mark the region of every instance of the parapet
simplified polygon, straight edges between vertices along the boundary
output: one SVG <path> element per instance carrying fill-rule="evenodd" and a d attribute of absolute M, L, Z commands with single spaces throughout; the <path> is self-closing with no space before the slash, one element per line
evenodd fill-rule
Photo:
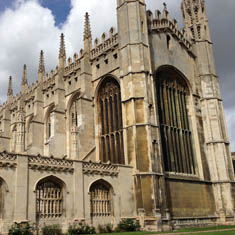
<path fill-rule="evenodd" d="M 64 76 L 66 76 L 75 71 L 79 70 L 81 67 L 81 59 L 83 55 L 83 51 L 81 48 L 80 53 L 80 58 L 79 58 L 77 53 L 74 54 L 73 59 L 70 57 L 68 58 L 67 63 L 65 67 L 65 72 Z"/>
<path fill-rule="evenodd" d="M 91 51 L 91 60 L 93 60 L 102 55 L 103 54 L 105 54 L 111 49 L 118 45 L 118 33 L 115 33 L 115 28 L 113 27 L 112 26 L 109 32 L 109 38 L 107 38 L 107 34 L 105 33 L 103 33 L 101 39 L 101 44 L 100 41 L 97 37 L 94 42 L 94 47 Z"/>
<path fill-rule="evenodd" d="M 166 9 L 164 9 L 163 14 L 158 10 L 155 11 L 155 16 L 153 16 L 153 13 L 149 10 L 147 11 L 147 15 L 148 29 L 149 33 L 156 32 L 168 32 L 179 41 L 180 44 L 185 47 L 188 51 L 192 52 L 192 43 L 190 39 L 187 36 L 184 29 L 180 30 L 178 27 L 178 24 L 176 19 L 171 20 L 169 19 L 169 15 Z"/>

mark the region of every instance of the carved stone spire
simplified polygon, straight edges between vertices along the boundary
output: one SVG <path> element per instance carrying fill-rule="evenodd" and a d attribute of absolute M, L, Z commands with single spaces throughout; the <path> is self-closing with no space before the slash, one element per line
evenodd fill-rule
<path fill-rule="evenodd" d="M 66 60 L 66 52 L 65 47 L 64 34 L 62 33 L 60 38 L 60 42 L 59 57 L 59 68 L 64 68 Z"/>
<path fill-rule="evenodd" d="M 85 17 L 84 32 L 84 52 L 88 52 L 89 53 L 92 46 L 91 44 L 92 42 L 92 38 L 91 29 L 89 15 L 86 11 Z"/>
<path fill-rule="evenodd" d="M 24 93 L 28 85 L 27 76 L 27 68 L 26 64 L 24 64 L 23 71 L 22 80 L 21 85 L 21 89 L 22 93 Z"/>
<path fill-rule="evenodd" d="M 40 57 L 39 64 L 38 73 L 43 73 L 44 75 L 45 71 L 44 58 L 44 54 L 42 49 L 40 52 Z"/>
<path fill-rule="evenodd" d="M 13 96 L 13 92 L 12 83 L 12 78 L 10 75 L 9 79 L 8 88 L 8 98 Z"/>
<path fill-rule="evenodd" d="M 86 11 L 85 17 L 84 32 L 84 40 L 85 40 L 87 39 L 92 40 L 91 30 L 90 23 L 89 15 Z"/>
<path fill-rule="evenodd" d="M 65 47 L 64 34 L 62 33 L 60 37 L 60 45 L 59 54 L 59 58 L 66 58 L 66 52 Z"/>
<path fill-rule="evenodd" d="M 25 63 L 23 69 L 22 83 L 20 84 L 24 85 L 28 85 L 27 76 L 27 67 Z"/>
<path fill-rule="evenodd" d="M 41 82 L 43 81 L 43 79 L 45 72 L 44 56 L 43 50 L 41 50 L 40 55 L 39 65 L 38 72 L 38 81 Z"/>
<path fill-rule="evenodd" d="M 207 40 L 211 42 L 209 29 L 207 16 L 205 6 L 205 0 L 182 0 L 182 7 L 181 5 L 184 22 L 185 29 L 188 35 L 188 36 L 197 41 L 200 40 Z"/>

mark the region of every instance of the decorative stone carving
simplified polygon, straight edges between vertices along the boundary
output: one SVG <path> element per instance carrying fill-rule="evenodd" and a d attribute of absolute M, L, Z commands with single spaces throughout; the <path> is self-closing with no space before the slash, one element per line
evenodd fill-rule
<path fill-rule="evenodd" d="M 84 174 L 97 175 L 113 176 L 117 177 L 119 173 L 119 167 L 115 165 L 107 164 L 97 163 L 87 162 L 83 162 L 83 172 Z"/>
<path fill-rule="evenodd" d="M 30 156 L 29 159 L 29 168 L 32 169 L 38 170 L 53 171 L 59 171 L 68 172 L 72 173 L 74 171 L 73 166 L 73 161 L 62 159 L 57 159 L 45 157 L 39 156 Z"/>
<path fill-rule="evenodd" d="M 17 164 L 16 162 L 17 156 L 15 154 L 11 154 L 6 152 L 2 152 L 1 154 L 0 152 L 0 168 L 6 167 L 15 168 L 16 168 Z"/>

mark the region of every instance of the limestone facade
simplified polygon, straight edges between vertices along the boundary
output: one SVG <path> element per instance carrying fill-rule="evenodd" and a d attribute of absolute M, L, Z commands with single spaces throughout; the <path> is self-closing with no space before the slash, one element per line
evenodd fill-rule
<path fill-rule="evenodd" d="M 133 218 L 139 220 L 142 227 L 161 230 L 175 226 L 197 225 L 215 223 L 234 223 L 234 205 L 235 191 L 234 174 L 229 144 L 225 124 L 224 114 L 218 79 L 216 72 L 205 4 L 204 0 L 183 0 L 181 5 L 185 28 L 179 30 L 176 19 L 171 20 L 165 3 L 163 13 L 157 10 L 154 14 L 146 9 L 145 0 L 117 0 L 118 33 L 112 26 L 108 35 L 103 34 L 101 40 L 95 39 L 93 44 L 88 13 L 85 15 L 84 38 L 84 48 L 72 58 L 66 59 L 65 40 L 61 34 L 58 66 L 48 74 L 45 73 L 44 54 L 41 50 L 37 84 L 28 85 L 26 64 L 23 70 L 21 93 L 13 97 L 12 81 L 9 77 L 8 99 L 0 109 L 0 233 L 4 233 L 12 223 L 29 221 L 40 226 L 44 224 L 61 224 L 65 230 L 73 222 L 83 221 L 95 225 L 109 223 L 115 225 L 123 218 Z"/>

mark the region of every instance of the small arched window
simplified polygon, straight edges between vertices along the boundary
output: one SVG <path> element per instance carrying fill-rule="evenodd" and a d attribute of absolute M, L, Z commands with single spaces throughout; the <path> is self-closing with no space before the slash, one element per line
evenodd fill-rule
<path fill-rule="evenodd" d="M 39 182 L 36 188 L 36 212 L 37 218 L 57 218 L 62 216 L 63 210 L 63 197 L 62 186 L 53 180 L 49 179 L 47 179 L 40 182 Z"/>
<path fill-rule="evenodd" d="M 162 147 L 165 171 L 169 172 L 173 172 L 189 174 L 196 174 L 194 156 L 192 137 L 187 107 L 187 102 L 189 94 L 189 90 L 187 84 L 183 78 L 175 70 L 171 69 L 165 69 L 157 73 L 157 78 L 156 87 L 158 106 L 158 110 L 160 125 Z"/>
<path fill-rule="evenodd" d="M 16 145 L 17 131 L 17 127 L 15 124 L 12 128 L 11 143 L 11 151 L 14 152 L 16 151 Z"/>
<path fill-rule="evenodd" d="M 48 110 L 47 112 L 46 121 L 46 140 L 47 140 L 54 136 L 54 114 L 53 110 L 54 106 L 53 104 Z"/>
<path fill-rule="evenodd" d="M 101 217 L 110 216 L 113 214 L 112 211 L 112 193 L 111 186 L 108 185 L 101 181 L 94 182 L 90 189 L 90 201 L 91 217 Z"/>
<path fill-rule="evenodd" d="M 33 137 L 33 126 L 32 124 L 33 116 L 30 116 L 27 121 L 26 124 L 27 124 L 26 129 L 27 133 L 26 131 L 27 145 L 28 146 L 32 145 Z"/>
<path fill-rule="evenodd" d="M 98 122 L 101 127 L 99 131 L 100 152 L 101 160 L 104 162 L 110 161 L 112 163 L 124 164 L 123 138 L 123 128 L 122 117 L 121 96 L 120 87 L 118 83 L 115 79 L 111 78 L 106 78 L 102 83 L 99 89 L 98 96 Z"/>
<path fill-rule="evenodd" d="M 79 95 L 75 96 L 75 98 L 74 98 L 70 108 L 70 120 L 71 126 L 77 126 L 79 125 L 78 112 L 79 106 L 78 99 L 79 97 L 77 96 Z"/>

